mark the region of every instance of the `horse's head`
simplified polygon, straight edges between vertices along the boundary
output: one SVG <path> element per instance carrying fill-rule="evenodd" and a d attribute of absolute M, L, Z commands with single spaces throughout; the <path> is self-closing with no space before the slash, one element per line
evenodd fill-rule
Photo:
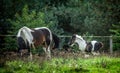
<path fill-rule="evenodd" d="M 25 42 L 23 38 L 21 37 L 17 37 L 18 50 L 18 53 L 20 53 L 22 57 L 22 52 L 20 52 L 24 49 L 30 49 L 30 48 L 27 41 L 27 45 Z"/>
<path fill-rule="evenodd" d="M 21 28 L 20 28 L 17 35 L 18 49 L 18 50 L 25 49 L 29 49 L 30 46 L 33 40 L 33 36 L 32 36 L 31 32 L 33 32 L 31 29 L 25 26 Z"/>
<path fill-rule="evenodd" d="M 78 43 L 79 40 L 79 42 L 83 41 L 81 42 L 85 41 L 82 37 L 76 34 L 73 34 L 73 35 L 70 40 L 68 44 L 69 45 L 73 46 L 75 44 L 73 43 Z"/>
<path fill-rule="evenodd" d="M 69 42 L 68 41 L 68 45 L 69 45 L 73 46 L 75 42 L 76 38 L 76 34 L 73 34 Z"/>

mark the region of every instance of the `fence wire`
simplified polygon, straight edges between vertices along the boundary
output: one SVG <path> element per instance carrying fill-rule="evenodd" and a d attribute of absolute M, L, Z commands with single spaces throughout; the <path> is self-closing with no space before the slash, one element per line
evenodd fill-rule
<path fill-rule="evenodd" d="M 103 43 L 104 44 L 104 48 L 103 46 L 102 51 L 110 51 L 108 52 L 113 53 L 113 48 L 118 48 L 119 44 L 120 46 L 120 42 L 118 41 L 116 41 L 116 39 L 120 39 L 120 36 L 81 36 L 87 41 L 96 40 Z M 69 41 L 71 37 L 72 36 L 61 35 L 57 36 L 60 38 L 60 47 L 61 47 L 69 42 Z M 0 35 L 0 37 L 5 38 L 11 37 L 15 40 L 16 39 L 16 35 Z M 6 42 L 2 43 L 1 40 L 3 39 L 0 39 L 0 44 L 4 46 L 3 44 L 8 44 Z M 116 45 L 117 47 L 115 47 Z"/>

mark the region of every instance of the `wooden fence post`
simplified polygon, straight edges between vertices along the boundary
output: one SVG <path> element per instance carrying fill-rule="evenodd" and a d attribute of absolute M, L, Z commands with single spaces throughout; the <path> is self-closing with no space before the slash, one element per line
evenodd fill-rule
<path fill-rule="evenodd" d="M 110 37 L 110 54 L 114 53 L 113 52 L 113 40 L 111 35 Z"/>

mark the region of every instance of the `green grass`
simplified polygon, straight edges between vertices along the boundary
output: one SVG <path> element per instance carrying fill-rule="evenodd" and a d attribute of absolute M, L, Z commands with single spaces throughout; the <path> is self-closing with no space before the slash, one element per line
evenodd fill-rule
<path fill-rule="evenodd" d="M 6 66 L 2 68 L 0 68 L 0 73 L 119 73 L 120 71 L 120 58 L 110 57 L 102 56 L 104 57 L 97 57 L 84 59 L 82 58 L 66 58 L 68 59 L 62 58 L 52 58 L 51 60 L 45 61 L 41 63 L 39 61 L 35 61 L 27 62 L 20 60 L 8 61 L 6 62 Z"/>

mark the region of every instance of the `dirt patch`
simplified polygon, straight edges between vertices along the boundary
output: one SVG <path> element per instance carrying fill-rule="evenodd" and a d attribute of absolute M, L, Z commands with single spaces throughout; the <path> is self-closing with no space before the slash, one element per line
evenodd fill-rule
<path fill-rule="evenodd" d="M 3 67 L 5 65 L 6 61 L 16 60 L 20 60 L 18 59 L 25 61 L 29 61 L 28 56 L 29 55 L 25 54 L 21 57 L 22 56 L 19 56 L 17 52 L 15 52 L 9 51 L 11 52 L 6 52 L 0 53 L 0 67 Z M 60 58 L 58 57 L 67 58 L 71 58 L 69 57 L 75 58 L 82 57 L 84 56 L 80 53 L 82 52 L 76 52 L 68 51 L 64 51 L 54 50 L 56 51 L 52 51 L 52 58 Z M 35 54 L 33 55 L 33 59 L 37 61 L 42 62 L 45 60 L 46 60 L 46 56 L 45 53 L 40 53 L 42 54 Z M 101 55 L 109 56 L 116 57 L 120 57 L 120 55 L 119 51 L 114 52 L 113 54 L 105 53 L 101 53 Z"/>

